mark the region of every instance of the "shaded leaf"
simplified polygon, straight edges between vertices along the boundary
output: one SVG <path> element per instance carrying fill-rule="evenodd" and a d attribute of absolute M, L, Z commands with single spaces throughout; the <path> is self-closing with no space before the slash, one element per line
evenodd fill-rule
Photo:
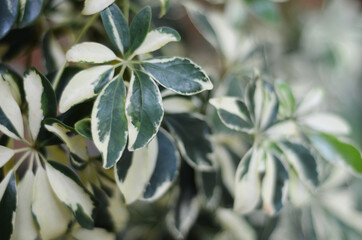
<path fill-rule="evenodd" d="M 42 42 L 42 51 L 44 62 L 45 68 L 48 74 L 56 71 L 61 68 L 65 61 L 65 56 L 63 50 L 61 46 L 51 31 L 50 31 L 45 34 L 45 35 Z"/>
<path fill-rule="evenodd" d="M 87 119 L 83 119 L 75 123 L 74 127 L 77 132 L 77 133 L 86 138 L 92 140 L 91 125 L 91 119 L 89 118 L 85 118 Z"/>
<path fill-rule="evenodd" d="M 0 3 L 0 39 L 2 38 L 10 31 L 16 20 L 18 12 L 18 8 L 19 2 L 18 0 L 6 1 L 8 0 L 1 0 Z"/>
<path fill-rule="evenodd" d="M 20 5 L 18 19 L 18 24 L 20 28 L 23 28 L 29 25 L 35 21 L 39 16 L 44 6 L 45 0 L 23 0 L 19 1 Z"/>

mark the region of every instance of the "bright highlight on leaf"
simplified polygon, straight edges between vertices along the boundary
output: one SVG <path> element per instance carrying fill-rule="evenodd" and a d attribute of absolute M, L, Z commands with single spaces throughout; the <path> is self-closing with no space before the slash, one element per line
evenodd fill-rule
<path fill-rule="evenodd" d="M 72 62 L 81 62 L 94 64 L 110 62 L 117 59 L 117 56 L 107 47 L 101 44 L 93 42 L 85 42 L 75 45 L 66 53 L 66 57 L 67 61 Z"/>
<path fill-rule="evenodd" d="M 106 8 L 114 2 L 116 1 L 114 0 L 85 0 L 84 5 L 82 12 L 83 15 L 91 15 L 101 11 Z"/>

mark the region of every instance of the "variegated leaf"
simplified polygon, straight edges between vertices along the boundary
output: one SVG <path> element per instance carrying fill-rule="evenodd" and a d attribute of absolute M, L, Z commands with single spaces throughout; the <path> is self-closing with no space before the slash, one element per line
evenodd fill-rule
<path fill-rule="evenodd" d="M 18 186 L 18 201 L 14 226 L 14 230 L 13 239 L 36 239 L 37 233 L 31 210 L 33 191 L 34 181 L 35 177 L 32 171 L 28 170 L 25 174 L 23 178 L 20 182 Z"/>
<path fill-rule="evenodd" d="M 181 38 L 177 31 L 167 27 L 160 27 L 148 33 L 143 43 L 138 47 L 134 53 L 138 55 L 147 53 L 155 51 L 159 49 L 165 45 L 170 42 L 177 41 L 179 41 Z"/>
<path fill-rule="evenodd" d="M 318 178 L 318 174 L 317 163 L 315 158 L 307 148 L 301 144 L 285 141 L 279 145 L 283 151 L 287 160 L 293 167 L 297 173 L 299 178 L 309 187 L 316 187 L 319 181 Z"/>
<path fill-rule="evenodd" d="M 94 14 L 103 10 L 116 1 L 114 0 L 85 0 L 84 5 L 82 12 L 83 15 L 90 15 Z"/>
<path fill-rule="evenodd" d="M 53 239 L 59 237 L 66 232 L 68 225 L 72 218 L 71 213 L 68 208 L 61 203 L 54 193 L 50 185 L 47 175 L 45 171 L 41 166 L 37 170 L 34 181 L 32 204 L 32 215 L 37 226 L 39 230 L 40 236 L 43 239 Z"/>
<path fill-rule="evenodd" d="M 194 103 L 192 100 L 185 96 L 175 95 L 171 96 L 169 96 L 163 97 L 163 107 L 165 112 L 170 113 L 181 113 L 190 112 L 194 111 L 197 107 L 197 103 Z"/>
<path fill-rule="evenodd" d="M 121 11 L 115 3 L 114 3 L 105 9 L 101 12 L 101 16 L 103 23 L 105 29 L 107 33 L 109 38 L 115 47 L 123 54 L 128 50 L 130 43 L 130 35 L 128 26 L 127 21 Z"/>
<path fill-rule="evenodd" d="M 211 129 L 203 118 L 199 115 L 195 114 L 190 114 L 183 113 L 179 114 L 168 114 L 166 117 L 166 123 L 175 139 L 179 150 L 182 156 L 187 162 L 191 166 L 199 170 L 210 170 L 214 168 L 214 160 L 212 155 L 213 151 L 213 147 L 210 141 Z"/>
<path fill-rule="evenodd" d="M 126 114 L 128 121 L 129 138 L 128 149 L 131 151 L 141 148 L 148 144 L 157 133 L 162 121 L 164 112 L 163 110 L 161 94 L 158 87 L 148 75 L 140 71 L 135 70 L 131 78 L 130 87 L 129 86 L 126 102 Z"/>
<path fill-rule="evenodd" d="M 84 138 L 76 134 L 73 129 L 72 129 L 55 119 L 47 119 L 45 123 L 45 128 L 49 131 L 53 133 L 61 139 L 66 145 L 69 150 L 72 166 L 77 169 L 81 169 L 87 164 L 89 157 L 88 158 L 87 147 Z"/>
<path fill-rule="evenodd" d="M 166 13 L 169 7 L 169 0 L 159 0 L 161 5 L 161 10 L 159 16 L 160 17 L 164 16 Z"/>
<path fill-rule="evenodd" d="M 128 55 L 132 54 L 144 41 L 149 30 L 152 12 L 151 11 L 151 7 L 147 6 L 137 13 L 135 17 L 134 17 L 130 26 L 130 46 L 128 51 Z"/>
<path fill-rule="evenodd" d="M 179 162 L 179 156 L 176 148 L 167 132 L 161 129 L 157 134 L 158 150 L 156 164 L 151 177 L 143 193 L 142 200 L 153 201 L 159 198 L 170 188 L 176 177 L 178 172 Z"/>
<path fill-rule="evenodd" d="M 299 122 L 304 125 L 313 129 L 314 130 L 327 133 L 332 134 L 346 135 L 350 133 L 350 128 L 348 125 L 343 119 L 336 115 L 327 113 L 313 113 L 315 114 L 311 114 L 299 119 Z"/>
<path fill-rule="evenodd" d="M 66 56 L 66 60 L 70 62 L 81 62 L 93 64 L 105 63 L 117 60 L 117 57 L 112 50 L 111 50 L 107 47 L 101 44 L 93 42 L 83 42 L 73 46 L 72 48 L 67 51 Z"/>
<path fill-rule="evenodd" d="M 64 90 L 60 99 L 59 106 L 59 112 L 63 113 L 70 109 L 73 106 L 80 103 L 92 98 L 96 96 L 96 95 L 113 76 L 114 72 L 113 66 L 109 65 L 103 65 L 94 67 L 81 71 L 74 76 L 67 85 Z M 83 91 L 79 91 L 80 88 Z"/>
<path fill-rule="evenodd" d="M 13 156 L 14 154 L 14 150 L 11 149 L 0 145 L 0 168 L 4 166 Z"/>
<path fill-rule="evenodd" d="M 0 75 L 2 75 L 3 79 L 9 84 L 11 91 L 12 94 L 14 98 L 20 107 L 24 103 L 25 97 L 23 85 L 23 79 L 19 74 L 9 67 L 3 64 L 0 64 Z"/>
<path fill-rule="evenodd" d="M 220 175 L 218 170 L 213 170 L 211 171 L 202 171 L 196 172 L 197 181 L 196 182 L 198 186 L 199 192 L 201 192 L 201 196 L 203 200 L 205 203 L 205 207 L 208 209 L 214 209 L 217 207 L 220 200 L 221 194 L 222 192 L 219 182 Z"/>
<path fill-rule="evenodd" d="M 17 199 L 17 193 L 14 171 L 10 171 L 0 184 L 0 212 L 1 220 L 0 231 L 0 235 L 2 239 L 9 239 L 13 233 L 13 226 L 15 215 Z"/>
<path fill-rule="evenodd" d="M 124 197 L 126 204 L 130 204 L 142 197 L 142 193 L 143 194 L 146 187 L 149 182 L 156 165 L 158 152 L 158 147 L 157 138 L 154 138 L 145 148 L 139 149 L 132 152 L 125 150 L 121 158 L 117 163 L 114 169 L 115 173 L 115 178 L 116 182 Z"/>
<path fill-rule="evenodd" d="M 260 164 L 264 157 L 264 151 L 260 149 L 256 148 L 251 148 L 245 155 L 238 165 L 235 177 L 235 188 L 234 207 L 234 211 L 235 211 L 241 214 L 246 214 L 251 212 L 256 208 L 260 201 L 260 182 L 258 168 Z"/>
<path fill-rule="evenodd" d="M 280 160 L 276 156 L 269 154 L 271 153 L 266 153 L 266 160 L 265 175 L 262 181 L 261 192 L 263 203 L 263 210 L 267 212 L 269 215 L 273 215 L 279 212 L 286 201 L 287 197 L 287 193 L 289 182 L 289 178 L 288 173 L 286 169 Z"/>
<path fill-rule="evenodd" d="M 0 131 L 12 138 L 16 139 L 20 139 L 24 137 L 24 130 L 22 116 L 19 106 L 13 97 L 11 90 L 7 82 L 3 78 L 0 74 L 0 95 L 3 99 L 0 103 Z"/>
<path fill-rule="evenodd" d="M 362 174 L 362 157 L 360 152 L 357 148 L 350 144 L 342 141 L 332 135 L 324 133 L 312 133 L 308 135 L 308 136 L 311 141 L 313 145 L 317 150 L 325 159 L 333 164 L 338 165 L 346 166 L 354 171 L 355 173 Z"/>
<path fill-rule="evenodd" d="M 209 101 L 216 109 L 219 117 L 226 126 L 231 129 L 248 133 L 252 133 L 253 129 L 253 124 L 248 110 L 246 106 L 243 101 L 237 98 L 233 97 L 223 97 L 219 98 L 214 98 Z"/>
<path fill-rule="evenodd" d="M 261 79 L 260 76 L 257 76 L 257 79 L 249 83 L 246 90 L 245 101 L 250 113 L 251 118 L 254 123 L 255 129 L 265 130 L 267 128 L 272 125 L 277 116 L 279 103 L 278 102 L 278 98 L 274 90 L 274 87 L 269 83 Z"/>
<path fill-rule="evenodd" d="M 106 240 L 113 240 L 115 239 L 115 235 L 102 228 L 95 228 L 91 230 L 81 228 L 81 229 L 76 230 L 72 235 L 76 240 L 101 240 L 99 239 Z"/>
<path fill-rule="evenodd" d="M 276 90 L 279 100 L 279 112 L 282 116 L 287 117 L 289 117 L 293 115 L 296 109 L 295 97 L 289 85 L 283 82 L 277 82 L 276 85 Z"/>
<path fill-rule="evenodd" d="M 92 140 L 91 125 L 91 119 L 89 118 L 84 118 L 86 119 L 79 120 L 79 121 L 75 123 L 74 127 L 77 133 L 86 138 Z"/>
<path fill-rule="evenodd" d="M 95 144 L 98 149 L 102 154 L 103 160 L 103 167 L 108 168 L 112 167 L 121 157 L 127 142 L 127 120 L 125 110 L 125 106 L 126 90 L 124 85 L 122 76 L 118 76 L 109 83 L 102 91 L 99 95 L 93 107 L 91 119 L 92 124 L 91 125 L 92 136 Z"/>
<path fill-rule="evenodd" d="M 26 27 L 32 23 L 37 19 L 41 12 L 46 1 L 44 0 L 20 0 L 19 2 L 20 6 L 19 7 L 18 20 L 18 24 L 20 28 Z"/>
<path fill-rule="evenodd" d="M 92 197 L 88 191 L 83 185 L 80 181 L 77 175 L 70 169 L 66 166 L 62 164 L 55 162 L 50 161 L 46 165 L 46 172 L 51 186 L 55 194 L 72 212 L 79 224 L 84 228 L 91 229 L 94 225 L 92 217 L 92 212 L 94 207 L 94 203 Z"/>
<path fill-rule="evenodd" d="M 175 57 L 162 57 L 160 58 L 155 58 L 143 61 L 141 65 L 157 82 L 163 86 L 180 94 L 185 95 L 193 95 L 199 93 L 203 91 L 212 89 L 213 85 L 209 78 L 206 74 L 200 67 L 190 60 L 185 58 Z"/>
<path fill-rule="evenodd" d="M 40 134 L 42 127 L 42 123 L 43 119 L 57 116 L 56 113 L 57 106 L 55 94 L 51 85 L 49 81 L 40 73 L 34 68 L 29 68 L 24 74 L 24 89 L 28 105 L 29 117 L 29 124 L 31 135 L 34 140 L 38 138 L 45 138 Z"/>
<path fill-rule="evenodd" d="M 43 55 L 45 68 L 48 74 L 53 73 L 62 67 L 62 66 L 66 60 L 65 55 L 61 46 L 51 31 L 50 31 L 46 33 L 42 42 L 42 53 Z"/>
<path fill-rule="evenodd" d="M 315 110 L 322 101 L 324 97 L 324 93 L 322 89 L 320 88 L 314 88 L 303 97 L 301 101 L 297 104 L 296 114 L 299 116 L 302 116 L 306 114 L 310 113 Z"/>
<path fill-rule="evenodd" d="M 0 39 L 4 37 L 11 29 L 14 24 L 15 23 L 18 12 L 18 8 L 19 2 L 18 0 L 9 1 L 5 0 L 1 0 L 3 1 L 0 1 Z"/>

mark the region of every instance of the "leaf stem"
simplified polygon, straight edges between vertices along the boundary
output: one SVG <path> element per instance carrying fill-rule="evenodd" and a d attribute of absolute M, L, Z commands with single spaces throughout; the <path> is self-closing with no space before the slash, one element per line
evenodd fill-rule
<path fill-rule="evenodd" d="M 29 150 L 29 147 L 23 147 L 25 148 L 21 148 L 14 150 L 14 152 L 15 154 L 23 152 Z"/>
<path fill-rule="evenodd" d="M 74 45 L 78 43 L 79 42 L 86 32 L 91 26 L 98 17 L 99 15 L 99 13 L 95 14 L 92 17 L 83 28 L 81 31 L 73 44 Z M 56 88 L 59 83 L 61 77 L 63 73 L 68 62 L 65 60 L 62 66 L 58 71 L 54 80 L 53 84 L 53 88 L 56 89 Z"/>
<path fill-rule="evenodd" d="M 25 153 L 17 162 L 13 168 L 14 173 L 20 166 L 24 161 L 24 160 L 33 152 L 29 151 Z"/>

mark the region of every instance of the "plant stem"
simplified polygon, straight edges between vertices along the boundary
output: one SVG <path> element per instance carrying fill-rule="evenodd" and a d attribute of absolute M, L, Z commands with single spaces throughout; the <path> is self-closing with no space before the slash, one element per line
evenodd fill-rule
<path fill-rule="evenodd" d="M 98 17 L 99 15 L 99 13 L 95 14 L 92 17 L 83 28 L 81 31 L 73 44 L 74 45 L 78 43 L 84 35 L 86 32 L 91 26 Z M 66 59 L 62 66 L 58 71 L 53 83 L 53 88 L 56 89 L 56 88 L 59 83 L 61 77 L 63 73 L 68 62 Z"/>

